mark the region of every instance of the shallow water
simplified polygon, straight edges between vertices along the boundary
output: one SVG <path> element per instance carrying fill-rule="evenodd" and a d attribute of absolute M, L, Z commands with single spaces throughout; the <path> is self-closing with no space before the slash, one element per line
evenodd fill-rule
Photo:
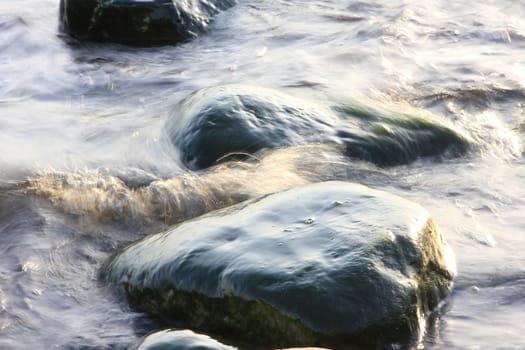
<path fill-rule="evenodd" d="M 182 45 L 153 48 L 130 48 L 118 45 L 70 42 L 58 34 L 58 0 L 23 0 L 0 3 L 0 332 L 0 349 L 53 349 L 124 348 L 157 326 L 145 316 L 132 311 L 122 298 L 97 281 L 98 269 L 108 256 L 130 242 L 177 221 L 251 197 L 308 182 L 334 178 L 358 182 L 412 199 L 429 209 L 455 251 L 459 270 L 454 290 L 419 346 L 428 349 L 522 349 L 525 345 L 524 306 L 525 283 L 524 230 L 525 166 L 523 156 L 525 84 L 525 5 L 514 0 L 473 2 L 467 1 L 368 1 L 240 0 L 238 5 L 216 17 L 208 33 Z M 274 150 L 258 156 L 262 161 L 228 165 L 197 173 L 188 172 L 180 161 L 180 154 L 166 138 L 164 125 L 175 104 L 194 90 L 229 83 L 244 83 L 272 88 L 322 105 L 353 104 L 432 117 L 466 134 L 475 146 L 463 157 L 439 160 L 423 159 L 404 166 L 377 168 L 364 162 L 350 162 L 331 147 Z"/>

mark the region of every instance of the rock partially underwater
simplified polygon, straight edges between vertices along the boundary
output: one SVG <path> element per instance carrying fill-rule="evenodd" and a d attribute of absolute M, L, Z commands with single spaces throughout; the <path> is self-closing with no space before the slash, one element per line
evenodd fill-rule
<path fill-rule="evenodd" d="M 197 91 L 179 103 L 171 114 L 166 126 L 168 134 L 173 143 L 182 151 L 184 163 L 194 170 L 209 167 L 222 157 L 232 153 L 254 153 L 265 148 L 273 148 L 310 143 L 336 143 L 337 139 L 333 129 L 338 120 L 327 111 L 316 110 L 314 105 L 305 106 L 304 102 L 270 90 L 234 85 L 229 85 Z"/>
<path fill-rule="evenodd" d="M 143 338 L 136 344 L 132 346 L 129 350 L 237 350 L 236 347 L 225 345 L 214 339 L 206 335 L 196 333 L 189 330 L 174 330 L 164 330 L 153 333 Z M 304 348 L 282 349 L 280 350 L 327 350 L 329 349 L 316 348 L 312 348 Z"/>
<path fill-rule="evenodd" d="M 164 330 L 152 334 L 144 338 L 136 345 L 131 347 L 129 350 L 237 350 L 234 347 L 225 345 L 205 335 L 195 333 L 189 330 Z"/>
<path fill-rule="evenodd" d="M 393 342 L 406 342 L 419 334 L 422 319 L 446 296 L 450 289 L 455 267 L 452 253 L 426 210 L 416 204 L 390 194 L 359 185 L 340 182 L 325 182 L 296 188 L 223 209 L 183 223 L 165 232 L 149 236 L 125 249 L 104 267 L 103 277 L 124 287 L 133 306 L 176 325 L 182 325 L 269 347 L 304 346 L 326 346 L 336 348 L 347 348 L 353 344 L 377 346 Z"/>
<path fill-rule="evenodd" d="M 413 115 L 393 113 L 360 107 L 342 106 L 337 106 L 333 109 L 341 116 L 342 122 L 336 133 L 341 138 L 346 147 L 346 154 L 351 157 L 371 162 L 379 166 L 390 166 L 408 164 L 420 158 L 427 157 L 458 157 L 464 155 L 469 149 L 473 141 L 460 131 L 451 128 L 435 120 Z"/>
<path fill-rule="evenodd" d="M 78 39 L 106 42 L 112 42 L 135 45 L 148 45 L 173 44 L 193 38 L 199 33 L 205 31 L 213 16 L 222 10 L 229 8 L 235 4 L 235 0 L 95 0 L 60 0 L 60 30 Z"/>
<path fill-rule="evenodd" d="M 174 144 L 181 150 L 184 164 L 193 169 L 200 169 L 208 167 L 230 154 L 253 153 L 264 148 L 269 148 L 316 143 L 332 143 L 345 145 L 349 156 L 384 166 L 406 164 L 420 157 L 447 155 L 456 156 L 463 154 L 468 150 L 469 142 L 465 136 L 436 121 L 412 116 L 345 106 L 340 106 L 330 109 L 294 98 L 271 90 L 239 85 L 230 85 L 204 89 L 192 94 L 177 105 L 171 115 L 166 126 L 168 135 Z"/>

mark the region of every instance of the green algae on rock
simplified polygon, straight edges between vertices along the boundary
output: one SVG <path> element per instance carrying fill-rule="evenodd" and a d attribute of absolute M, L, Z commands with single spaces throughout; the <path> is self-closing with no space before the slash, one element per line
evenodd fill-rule
<path fill-rule="evenodd" d="M 210 336 L 195 333 L 189 330 L 163 330 L 154 333 L 147 336 L 138 343 L 130 348 L 129 350 L 236 350 L 236 348 L 231 346 L 225 345 L 209 337 Z"/>
<path fill-rule="evenodd" d="M 450 291 L 455 270 L 453 254 L 427 211 L 418 205 L 393 195 L 359 185 L 340 182 L 328 182 L 303 186 L 216 211 L 179 225 L 167 231 L 147 237 L 125 249 L 103 268 L 104 278 L 124 287 L 133 306 L 169 322 L 268 347 L 317 346 L 344 348 L 352 344 L 376 346 L 394 342 L 406 342 L 420 334 L 422 321 Z"/>
<path fill-rule="evenodd" d="M 459 157 L 467 152 L 472 141 L 465 135 L 435 120 L 413 115 L 383 111 L 379 109 L 373 109 L 360 106 L 347 106 L 337 106 L 332 109 L 345 120 L 351 120 L 353 124 L 350 128 L 344 125 L 338 130 L 338 135 L 344 140 L 347 155 L 358 159 L 370 161 L 379 166 L 386 166 L 407 164 L 421 157 L 434 157 L 438 156 Z"/>
<path fill-rule="evenodd" d="M 234 5 L 236 0 L 192 0 L 186 1 L 172 0 L 60 0 L 60 30 L 78 39 L 148 46 L 152 45 L 173 44 L 190 39 L 206 29 L 212 18 L 217 13 Z"/>
<path fill-rule="evenodd" d="M 437 121 L 408 115 L 399 115 L 342 106 L 337 106 L 330 109 L 315 103 L 310 103 L 273 90 L 243 85 L 227 85 L 199 90 L 186 98 L 176 105 L 166 124 L 166 131 L 173 144 L 181 150 L 183 162 L 191 169 L 200 169 L 208 167 L 231 154 L 251 154 L 265 148 L 271 148 L 318 143 L 344 144 L 348 155 L 357 159 L 369 161 L 380 166 L 389 166 L 409 163 L 421 157 L 448 155 L 453 156 L 460 156 L 468 150 L 470 144 L 467 137 Z"/>

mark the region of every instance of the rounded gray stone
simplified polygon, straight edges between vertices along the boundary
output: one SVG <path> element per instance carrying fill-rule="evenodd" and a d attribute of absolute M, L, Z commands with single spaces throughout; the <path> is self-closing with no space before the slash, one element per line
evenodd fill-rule
<path fill-rule="evenodd" d="M 124 250 L 108 263 L 104 272 L 108 279 L 124 287 L 133 305 L 158 317 L 225 336 L 267 346 L 337 346 L 341 344 L 362 343 L 375 346 L 391 342 L 408 341 L 419 334 L 422 321 L 450 291 L 455 269 L 453 254 L 427 211 L 417 204 L 388 193 L 345 182 L 326 182 L 296 188 L 214 212 L 148 237 Z"/>

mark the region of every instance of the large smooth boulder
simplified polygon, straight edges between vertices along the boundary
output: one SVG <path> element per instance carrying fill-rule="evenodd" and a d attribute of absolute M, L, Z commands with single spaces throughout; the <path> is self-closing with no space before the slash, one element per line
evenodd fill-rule
<path fill-rule="evenodd" d="M 223 344 L 212 338 L 206 335 L 195 333 L 189 330 L 162 330 L 149 335 L 143 339 L 137 344 L 131 347 L 129 350 L 236 350 L 237 348 Z"/>
<path fill-rule="evenodd" d="M 327 182 L 303 186 L 217 211 L 179 225 L 165 232 L 150 236 L 128 247 L 112 259 L 103 269 L 103 277 L 123 287 L 135 307 L 174 324 L 204 330 L 227 337 L 269 347 L 318 346 L 345 348 L 351 344 L 378 346 L 392 342 L 407 342 L 419 333 L 422 319 L 449 293 L 455 271 L 453 255 L 427 211 L 418 205 L 393 195 L 359 185 L 340 182 Z"/>
<path fill-rule="evenodd" d="M 60 0 L 60 30 L 78 39 L 121 43 L 135 45 L 146 45 L 171 44 L 176 43 L 190 39 L 199 33 L 205 31 L 212 18 L 218 12 L 234 5 L 236 0 L 80 0 Z"/>
<path fill-rule="evenodd" d="M 469 149 L 469 141 L 462 133 L 431 119 L 355 106 L 342 105 L 330 108 L 298 99 L 276 91 L 251 86 L 237 85 L 227 85 L 200 90 L 192 94 L 176 105 L 170 116 L 166 125 L 167 134 L 175 146 L 180 149 L 183 161 L 189 168 L 200 169 L 208 167 L 232 154 L 236 155 L 251 154 L 262 149 L 296 145 L 319 143 L 332 143 L 345 145 L 347 154 L 352 157 L 372 162 L 380 166 L 396 165 L 409 163 L 421 157 L 436 156 L 458 156 L 463 154 Z"/>

